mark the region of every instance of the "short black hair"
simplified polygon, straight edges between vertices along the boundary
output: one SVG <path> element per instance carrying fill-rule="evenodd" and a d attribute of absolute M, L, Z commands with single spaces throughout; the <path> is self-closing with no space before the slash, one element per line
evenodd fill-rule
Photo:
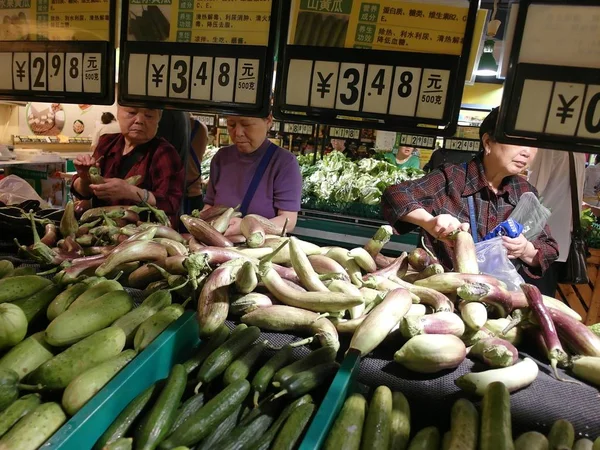
<path fill-rule="evenodd" d="M 483 138 L 484 134 L 488 133 L 489 136 L 493 138 L 495 134 L 496 129 L 496 125 L 498 118 L 499 113 L 499 109 L 500 108 L 496 107 L 487 115 L 483 121 L 480 126 L 479 131 L 480 140 L 484 139 Z"/>
<path fill-rule="evenodd" d="M 115 116 L 110 112 L 104 112 L 101 116 L 101 122 L 104 124 L 110 124 L 111 122 L 116 120 Z"/>

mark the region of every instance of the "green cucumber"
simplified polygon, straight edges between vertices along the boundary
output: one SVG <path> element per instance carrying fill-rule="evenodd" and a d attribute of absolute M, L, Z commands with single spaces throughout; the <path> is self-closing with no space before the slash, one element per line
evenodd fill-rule
<path fill-rule="evenodd" d="M 290 450 L 294 449 L 310 420 L 314 412 L 315 408 L 315 404 L 305 404 L 293 410 L 278 434 L 271 448 L 274 450 Z"/>
<path fill-rule="evenodd" d="M 184 311 L 184 306 L 177 304 L 168 306 L 161 310 L 144 321 L 137 330 L 134 337 L 134 347 L 136 351 L 140 352 L 146 348 L 151 342 L 182 315 Z"/>
<path fill-rule="evenodd" d="M 47 311 L 47 318 L 51 321 L 67 310 L 74 301 L 87 290 L 99 283 L 107 279 L 100 277 L 90 277 L 83 281 L 69 286 L 66 290 L 57 295 L 55 299 L 49 304 Z"/>
<path fill-rule="evenodd" d="M 309 42 L 313 33 L 312 27 L 315 21 L 319 16 L 319 14 L 313 13 L 305 13 L 307 16 L 305 21 L 303 25 L 303 29 L 298 41 L 294 44 L 299 45 L 309 45 Z"/>
<path fill-rule="evenodd" d="M 206 383 L 211 381 L 224 372 L 234 359 L 248 349 L 260 335 L 260 328 L 252 326 L 238 332 L 237 334 L 233 335 L 219 347 L 211 353 L 201 366 L 199 370 L 198 377 L 199 382 Z"/>
<path fill-rule="evenodd" d="M 97 332 L 68 348 L 64 351 L 41 365 L 27 377 L 28 382 L 35 384 L 40 384 L 47 389 L 65 389 L 73 379 L 86 370 L 117 355 L 123 350 L 125 343 L 125 336 L 122 330 L 116 327 L 110 327 Z"/>
<path fill-rule="evenodd" d="M 0 414 L 0 438 L 20 419 L 38 407 L 41 403 L 41 398 L 39 394 L 29 394 L 23 396 L 15 401 L 3 411 Z"/>
<path fill-rule="evenodd" d="M 340 412 L 327 436 L 323 449 L 326 450 L 336 450 L 340 449 L 349 450 L 358 450 L 360 446 L 367 408 L 367 402 L 363 395 L 356 393 L 349 396 L 344 403 Z"/>
<path fill-rule="evenodd" d="M 435 427 L 431 426 L 423 429 L 418 432 L 414 437 L 409 445 L 408 450 L 438 450 L 440 445 L 440 435 L 439 430 Z"/>
<path fill-rule="evenodd" d="M 254 406 L 258 406 L 258 400 L 260 395 L 266 392 L 275 373 L 290 362 L 293 357 L 293 348 L 287 344 L 274 354 L 255 375 L 251 384 L 254 391 Z"/>
<path fill-rule="evenodd" d="M 28 321 L 26 315 L 20 307 L 11 303 L 2 303 L 0 306 L 0 351 L 3 351 L 12 348 L 24 340 L 28 330 Z"/>
<path fill-rule="evenodd" d="M 510 395 L 508 390 L 502 382 L 493 382 L 488 386 L 483 398 L 482 404 L 480 440 L 479 450 L 510 450 L 514 449 L 512 434 L 510 403 Z"/>
<path fill-rule="evenodd" d="M 405 396 L 400 392 L 392 392 L 392 416 L 390 427 L 390 448 L 400 450 L 405 450 L 410 440 L 410 421 L 411 417 L 409 404 Z"/>
<path fill-rule="evenodd" d="M 452 436 L 451 431 L 446 431 L 448 432 L 445 432 L 442 438 L 441 450 L 449 450 L 450 448 L 450 442 L 452 438 Z"/>
<path fill-rule="evenodd" d="M 114 441 L 124 436 L 130 429 L 134 421 L 142 414 L 153 398 L 156 390 L 158 391 L 156 384 L 153 384 L 136 397 L 125 407 L 99 439 L 94 446 L 94 450 L 102 450 L 106 444 Z"/>
<path fill-rule="evenodd" d="M 470 401 L 461 398 L 456 401 L 453 406 L 451 412 L 451 437 L 449 449 L 453 450 L 474 450 L 477 448 L 479 428 L 479 415 L 476 408 Z"/>
<path fill-rule="evenodd" d="M 215 449 L 217 444 L 231 433 L 235 428 L 242 411 L 242 405 L 240 404 L 233 412 L 218 425 L 214 429 L 208 436 L 206 436 L 196 448 L 196 450 L 210 450 Z"/>
<path fill-rule="evenodd" d="M 19 382 L 18 375 L 13 371 L 9 369 L 2 369 L 0 372 L 0 412 L 4 410 L 19 398 Z"/>
<path fill-rule="evenodd" d="M 305 371 L 296 374 L 288 378 L 280 384 L 281 391 L 274 396 L 275 399 L 283 395 L 287 395 L 293 398 L 301 396 L 315 389 L 329 380 L 337 371 L 340 365 L 336 362 L 327 362 L 313 367 Z"/>
<path fill-rule="evenodd" d="M 224 372 L 223 381 L 226 386 L 238 380 L 247 378 L 250 372 L 267 346 L 268 341 L 255 342 L 247 351 L 230 364 Z"/>
<path fill-rule="evenodd" d="M 522 434 L 514 441 L 515 450 L 548 450 L 549 446 L 547 438 L 543 434 L 534 431 L 530 431 Z"/>
<path fill-rule="evenodd" d="M 575 438 L 575 433 L 573 425 L 567 420 L 560 419 L 554 422 L 548 435 L 549 448 L 552 449 L 566 448 L 571 449 L 573 446 Z"/>
<path fill-rule="evenodd" d="M 36 275 L 36 271 L 35 267 L 29 266 L 20 266 L 12 271 L 12 272 L 4 277 L 5 278 L 13 277 L 30 276 L 34 276 Z"/>
<path fill-rule="evenodd" d="M 386 386 L 378 386 L 375 390 L 369 404 L 368 411 L 363 431 L 362 449 L 371 448 L 389 448 L 390 436 L 390 428 L 392 416 L 393 400 L 391 390 Z"/>
<path fill-rule="evenodd" d="M 160 290 L 149 295 L 138 308 L 132 310 L 123 316 L 117 319 L 112 325 L 121 328 L 125 332 L 127 339 L 127 344 L 130 345 L 133 341 L 136 332 L 140 325 L 149 318 L 171 304 L 172 299 L 170 291 Z"/>
<path fill-rule="evenodd" d="M 199 392 L 201 393 L 196 394 L 185 401 L 177 411 L 173 424 L 170 429 L 169 434 L 176 430 L 187 418 L 196 412 L 204 406 L 205 400 L 205 396 L 203 392 Z"/>
<path fill-rule="evenodd" d="M 53 402 L 49 402 L 40 405 L 16 423 L 0 440 L 0 450 L 34 450 L 38 448 L 50 437 L 65 423 L 67 418 L 59 405 Z"/>
<path fill-rule="evenodd" d="M 229 337 L 231 338 L 235 336 L 242 331 L 248 328 L 248 325 L 247 325 L 243 323 L 239 323 L 232 331 L 231 329 L 231 333 Z"/>
<path fill-rule="evenodd" d="M 133 439 L 131 438 L 120 438 L 108 444 L 102 449 L 104 450 L 131 450 L 133 445 Z"/>
<path fill-rule="evenodd" d="M 22 276 L 12 276 L 8 278 L 4 278 L 0 280 L 0 303 L 7 302 L 13 302 L 20 299 L 24 299 L 29 297 L 52 284 L 52 281 L 40 276 L 34 275 L 24 275 Z"/>
<path fill-rule="evenodd" d="M 37 319 L 37 318 L 46 314 L 46 310 L 48 306 L 62 290 L 59 286 L 52 284 L 43 288 L 31 296 L 14 301 L 13 304 L 19 306 L 24 312 L 28 322 L 30 323 Z"/>
<path fill-rule="evenodd" d="M 576 441 L 575 442 L 573 446 L 573 450 L 593 450 L 593 447 L 594 443 L 590 440 L 585 438 L 581 438 Z"/>
<path fill-rule="evenodd" d="M 126 365 L 136 356 L 135 350 L 126 350 L 118 355 L 101 363 L 96 366 L 91 368 L 79 375 L 72 381 L 68 385 L 63 394 L 62 401 L 63 410 L 72 416 L 94 396 L 98 392 Z"/>
<path fill-rule="evenodd" d="M 162 390 L 156 402 L 146 417 L 144 417 L 143 424 L 135 435 L 136 449 L 145 450 L 155 449 L 168 433 L 172 426 L 176 415 L 178 406 L 186 386 L 187 375 L 182 365 L 176 364 L 172 369 L 165 386 Z"/>
<path fill-rule="evenodd" d="M 220 450 L 237 450 L 252 447 L 268 429 L 273 422 L 274 421 L 273 412 L 269 414 L 262 414 L 246 426 L 238 426 L 227 436 L 222 440 L 218 441 L 217 448 Z"/>
<path fill-rule="evenodd" d="M 600 450 L 600 437 L 598 437 L 594 442 L 592 450 Z"/>
<path fill-rule="evenodd" d="M 309 354 L 301 359 L 277 371 L 273 377 L 273 382 L 280 384 L 295 374 L 309 369 L 320 364 L 334 361 L 337 353 L 336 349 L 334 347 L 326 346 L 313 351 Z"/>
<path fill-rule="evenodd" d="M 5 354 L 0 360 L 0 370 L 5 369 L 10 369 L 16 372 L 20 380 L 44 363 L 54 357 L 50 347 L 46 342 L 44 335 L 44 331 L 34 334 L 22 341 Z"/>
<path fill-rule="evenodd" d="M 83 292 L 80 296 L 75 299 L 68 308 L 69 310 L 78 308 L 84 305 L 88 302 L 95 299 L 99 298 L 110 292 L 118 291 L 123 289 L 122 285 L 118 281 L 112 280 L 106 280 L 97 284 Z"/>
<path fill-rule="evenodd" d="M 208 340 L 202 342 L 199 350 L 189 359 L 183 363 L 187 373 L 190 374 L 198 368 L 211 353 L 223 343 L 225 342 L 230 335 L 230 329 L 224 324 L 212 334 Z"/>
<path fill-rule="evenodd" d="M 73 344 L 90 335 L 109 326 L 116 320 L 130 311 L 133 307 L 133 301 L 128 293 L 124 291 L 116 291 L 107 293 L 101 297 L 89 301 L 77 308 L 70 308 L 50 323 L 46 330 L 46 340 L 50 345 L 60 347 Z"/>
<path fill-rule="evenodd" d="M 0 278 L 2 278 L 10 274 L 14 271 L 14 266 L 12 262 L 8 260 L 1 260 L 0 263 Z"/>
<path fill-rule="evenodd" d="M 247 397 L 250 390 L 250 383 L 246 380 L 241 380 L 226 387 L 197 412 L 191 416 L 173 433 L 158 446 L 162 450 L 168 450 L 181 445 L 189 446 L 198 443 L 212 431 L 212 429 L 220 423 L 232 413 L 244 400 Z"/>

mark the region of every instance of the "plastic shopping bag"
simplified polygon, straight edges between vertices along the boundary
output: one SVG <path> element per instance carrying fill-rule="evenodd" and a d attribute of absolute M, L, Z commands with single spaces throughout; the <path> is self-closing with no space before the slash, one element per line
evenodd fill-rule
<path fill-rule="evenodd" d="M 551 212 L 549 209 L 542 205 L 535 194 L 531 192 L 527 192 L 522 194 L 517 205 L 511 214 L 510 218 L 523 225 L 523 233 L 526 239 L 530 241 L 538 237 L 546 224 Z"/>
<path fill-rule="evenodd" d="M 18 204 L 28 200 L 36 200 L 40 202 L 40 208 L 49 208 L 48 203 L 43 200 L 29 183 L 23 179 L 15 175 L 9 175 L 0 181 L 0 201 L 7 205 Z"/>
<path fill-rule="evenodd" d="M 514 265 L 508 257 L 507 251 L 502 242 L 502 237 L 497 237 L 489 240 L 479 242 L 475 244 L 478 264 L 480 272 L 494 277 L 504 282 L 507 286 L 508 290 L 516 291 L 520 290 L 520 286 L 524 281 L 517 271 Z"/>

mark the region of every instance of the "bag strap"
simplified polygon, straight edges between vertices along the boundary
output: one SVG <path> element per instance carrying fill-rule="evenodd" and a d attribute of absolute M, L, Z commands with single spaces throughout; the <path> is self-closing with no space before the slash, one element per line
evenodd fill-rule
<path fill-rule="evenodd" d="M 268 166 L 274 154 L 278 147 L 274 144 L 270 143 L 256 170 L 242 202 L 240 209 L 242 216 L 245 216 L 247 213 L 249 205 L 252 200 Z"/>
<path fill-rule="evenodd" d="M 569 152 L 569 161 L 570 183 L 572 214 L 572 221 L 573 229 L 571 235 L 579 237 L 581 236 L 581 226 L 579 213 L 578 196 L 578 189 L 576 176 L 575 163 L 573 152 Z"/>

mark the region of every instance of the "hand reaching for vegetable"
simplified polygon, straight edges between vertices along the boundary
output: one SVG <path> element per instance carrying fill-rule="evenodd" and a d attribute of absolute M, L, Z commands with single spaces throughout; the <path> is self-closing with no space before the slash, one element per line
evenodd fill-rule
<path fill-rule="evenodd" d="M 129 184 L 125 180 L 117 178 L 106 178 L 104 184 L 92 184 L 90 187 L 94 193 L 95 196 L 102 200 L 126 200 L 137 201 L 141 200 L 136 196 L 138 188 Z"/>
<path fill-rule="evenodd" d="M 465 231 L 469 231 L 469 223 L 462 223 L 455 217 L 449 214 L 441 214 L 433 217 L 426 224 L 424 228 L 430 235 L 437 239 L 442 240 L 447 239 L 449 234 L 458 229 Z"/>
<path fill-rule="evenodd" d="M 78 155 L 74 161 L 74 165 L 76 170 L 79 177 L 84 180 L 89 182 L 89 167 L 98 167 L 98 163 L 93 156 L 89 155 Z"/>
<path fill-rule="evenodd" d="M 240 227 L 242 219 L 238 217 L 235 217 L 230 219 L 229 226 L 223 235 L 228 236 L 237 235 L 241 234 L 241 230 Z"/>

